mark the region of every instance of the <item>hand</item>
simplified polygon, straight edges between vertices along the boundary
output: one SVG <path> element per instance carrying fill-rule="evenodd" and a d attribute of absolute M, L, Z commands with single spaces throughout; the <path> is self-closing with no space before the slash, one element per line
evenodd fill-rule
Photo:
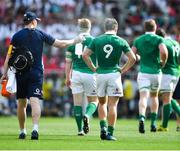
<path fill-rule="evenodd" d="M 160 67 L 162 68 L 166 65 L 165 64 L 161 59 L 160 63 Z"/>
<path fill-rule="evenodd" d="M 85 39 L 86 38 L 82 35 L 77 36 L 74 40 L 74 44 L 83 42 Z"/>
<path fill-rule="evenodd" d="M 0 80 L 0 82 L 1 84 L 3 80 L 6 79 L 7 79 L 7 74 L 3 74 Z"/>
<path fill-rule="evenodd" d="M 71 82 L 69 78 L 65 80 L 65 83 L 67 87 L 70 87 L 71 86 Z"/>
<path fill-rule="evenodd" d="M 90 69 L 95 73 L 97 69 L 97 67 L 93 67 L 93 68 Z"/>
<path fill-rule="evenodd" d="M 136 54 L 136 61 L 139 61 L 140 59 L 140 55 Z"/>

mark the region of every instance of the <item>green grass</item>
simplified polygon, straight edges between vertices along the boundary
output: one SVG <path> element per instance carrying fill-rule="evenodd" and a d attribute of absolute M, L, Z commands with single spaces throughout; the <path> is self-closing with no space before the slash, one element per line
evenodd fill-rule
<path fill-rule="evenodd" d="M 89 134 L 83 137 L 77 136 L 75 135 L 77 134 L 76 127 L 74 119 L 70 118 L 41 118 L 40 125 L 40 138 L 38 141 L 34 141 L 30 140 L 30 136 L 32 125 L 30 117 L 27 121 L 27 125 L 28 135 L 26 140 L 18 140 L 18 122 L 16 117 L 0 117 L 0 150 L 180 150 L 180 133 L 175 131 L 176 127 L 175 121 L 169 121 L 169 131 L 167 132 L 150 133 L 149 126 L 150 124 L 148 120 L 146 123 L 146 134 L 139 134 L 137 130 L 137 126 L 138 122 L 135 120 L 124 120 L 118 119 L 116 126 L 115 135 L 119 140 L 114 142 L 110 141 L 101 141 L 99 137 L 99 123 L 98 119 L 91 119 L 91 130 Z"/>

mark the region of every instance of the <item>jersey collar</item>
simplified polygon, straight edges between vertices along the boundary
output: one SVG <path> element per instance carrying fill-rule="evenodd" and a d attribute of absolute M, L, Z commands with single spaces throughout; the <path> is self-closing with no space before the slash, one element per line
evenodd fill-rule
<path fill-rule="evenodd" d="M 113 31 L 108 31 L 104 33 L 107 34 L 112 34 L 116 35 L 117 34 Z"/>
<path fill-rule="evenodd" d="M 145 32 L 145 34 L 154 34 L 155 36 L 155 32 Z"/>

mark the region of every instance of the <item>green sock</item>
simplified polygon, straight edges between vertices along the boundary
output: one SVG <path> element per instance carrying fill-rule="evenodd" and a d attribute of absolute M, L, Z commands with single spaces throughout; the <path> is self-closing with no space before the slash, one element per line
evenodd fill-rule
<path fill-rule="evenodd" d="M 180 117 L 180 107 L 178 103 L 175 99 L 172 99 L 171 103 L 172 109 L 176 112 L 179 117 Z"/>
<path fill-rule="evenodd" d="M 105 127 L 107 128 L 107 121 L 105 120 L 101 120 L 100 123 L 100 127 L 101 129 Z"/>
<path fill-rule="evenodd" d="M 152 125 L 156 126 L 157 113 L 153 112 L 152 114 L 151 112 L 151 127 Z"/>
<path fill-rule="evenodd" d="M 82 111 L 82 107 L 80 106 L 74 106 L 74 114 L 76 122 L 78 127 L 78 131 L 82 131 L 82 117 L 83 119 Z"/>
<path fill-rule="evenodd" d="M 92 103 L 89 103 L 86 109 L 86 113 L 85 114 L 89 117 L 91 117 L 96 110 L 97 107 L 96 104 Z"/>
<path fill-rule="evenodd" d="M 163 119 L 162 126 L 165 128 L 167 128 L 168 124 L 169 117 L 171 112 L 171 104 L 167 104 L 163 105 Z"/>
<path fill-rule="evenodd" d="M 114 128 L 113 126 L 108 126 L 108 133 L 113 136 Z"/>
<path fill-rule="evenodd" d="M 145 119 L 145 116 L 140 114 L 139 116 L 139 120 L 142 121 L 146 120 Z"/>

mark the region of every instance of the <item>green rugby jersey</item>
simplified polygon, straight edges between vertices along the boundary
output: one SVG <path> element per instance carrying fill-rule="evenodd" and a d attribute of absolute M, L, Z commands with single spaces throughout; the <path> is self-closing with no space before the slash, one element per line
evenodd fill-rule
<path fill-rule="evenodd" d="M 126 53 L 127 52 L 131 50 L 128 43 L 123 39 L 118 36 L 113 34 L 106 33 L 104 34 L 103 34 L 94 39 L 88 47 L 90 49 L 95 53 L 92 54 L 95 54 L 97 59 L 97 73 L 108 73 L 119 72 L 119 62 L 122 52 Z"/>
<path fill-rule="evenodd" d="M 160 54 L 159 47 L 158 49 L 159 44 L 164 43 L 164 39 L 159 36 L 152 33 L 147 33 L 140 36 L 136 39 L 135 40 L 133 46 L 135 46 L 137 48 L 137 52 L 140 56 L 140 72 L 145 73 L 156 74 L 161 72 L 160 58 Z"/>
<path fill-rule="evenodd" d="M 94 73 L 91 70 L 86 64 L 82 58 L 82 51 L 84 50 L 84 48 L 88 46 L 94 38 L 91 35 L 87 34 L 82 34 L 85 35 L 85 39 L 82 43 L 82 50 L 79 54 L 79 52 L 76 52 L 75 47 L 76 49 L 76 45 L 72 45 L 67 48 L 66 55 L 66 59 L 68 60 L 72 60 L 73 64 L 73 70 L 79 71 L 85 73 Z M 96 61 L 94 53 L 93 55 L 92 53 L 91 58 L 92 62 L 95 64 Z"/>
<path fill-rule="evenodd" d="M 163 69 L 162 67 L 162 72 L 165 74 L 170 74 L 175 76 L 179 76 L 178 64 L 177 60 L 180 53 L 180 48 L 179 43 L 174 40 L 169 38 L 165 38 L 165 40 L 164 38 L 165 44 L 168 50 L 168 57 L 166 65 L 165 65 Z"/>

